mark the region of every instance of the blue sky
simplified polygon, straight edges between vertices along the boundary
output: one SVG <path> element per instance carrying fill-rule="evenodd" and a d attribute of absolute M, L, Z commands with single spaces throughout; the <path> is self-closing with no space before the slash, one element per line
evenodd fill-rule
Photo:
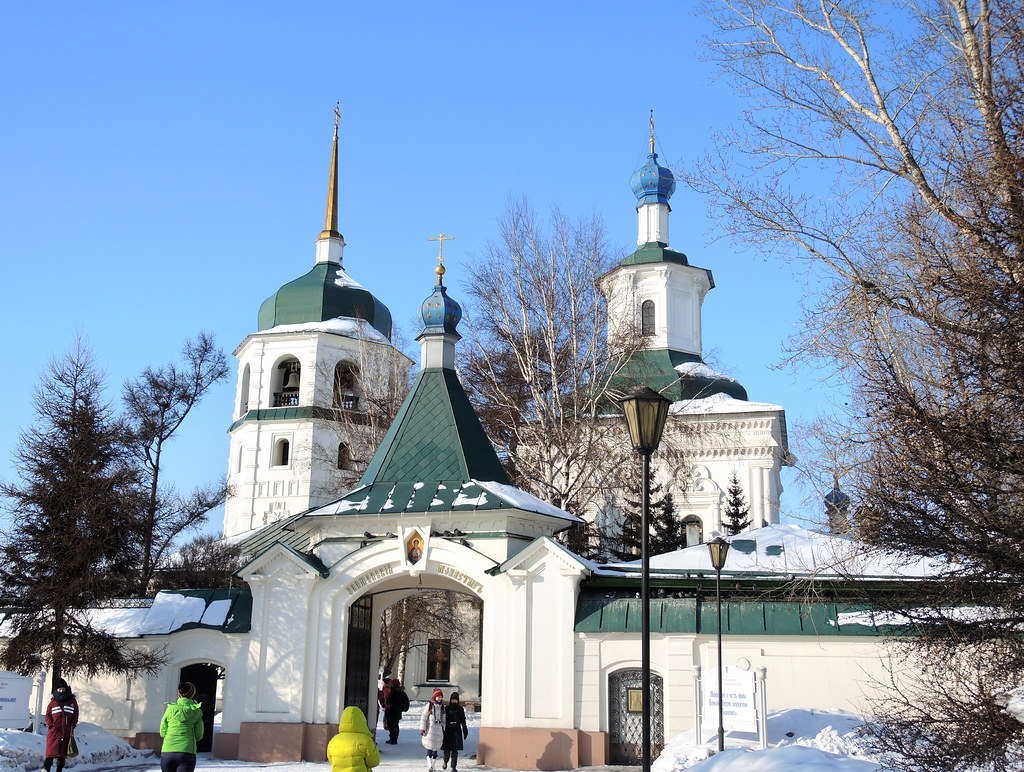
<path fill-rule="evenodd" d="M 261 300 L 314 264 L 314 241 L 322 226 L 335 102 L 341 100 L 340 211 L 347 272 L 381 299 L 412 338 L 414 313 L 434 282 L 438 232 L 456 236 L 445 248 L 449 292 L 461 300 L 463 268 L 497 233 L 496 223 L 509 199 L 526 196 L 541 213 L 556 205 L 569 215 L 603 216 L 611 243 L 624 255 L 635 247 L 637 225 L 629 178 L 647 157 L 649 111 L 654 108 L 660 161 L 679 168 L 703 155 L 714 128 L 729 125 L 743 105 L 700 59 L 703 24 L 687 2 L 551 3 L 528 0 L 512 3 L 407 2 L 23 3 L 6 5 L 0 36 L 0 77 L 4 119 L 0 124 L 0 254 L 4 265 L 1 316 L 9 378 L 0 409 L 0 478 L 12 479 L 11 455 L 19 429 L 32 423 L 31 391 L 50 359 L 66 350 L 81 332 L 108 373 L 111 399 L 143 366 L 174 360 L 184 339 L 202 329 L 212 332 L 228 354 L 254 329 Z M 825 396 L 808 375 L 772 369 L 799 318 L 800 285 L 788 266 L 715 239 L 706 201 L 680 187 L 672 200 L 671 245 L 713 272 L 717 286 L 703 304 L 705 358 L 743 383 L 752 399 L 785 405 L 790 426 L 814 416 Z M 207 398 L 172 450 L 171 475 L 183 489 L 224 475 L 235 375 Z M 784 509 L 802 509 L 792 473 L 786 471 Z"/>

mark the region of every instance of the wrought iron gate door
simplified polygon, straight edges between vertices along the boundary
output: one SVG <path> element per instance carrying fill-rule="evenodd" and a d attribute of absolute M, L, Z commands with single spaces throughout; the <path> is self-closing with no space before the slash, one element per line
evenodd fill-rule
<path fill-rule="evenodd" d="M 358 706 L 369 718 L 368 705 L 368 697 L 370 689 L 370 651 L 372 620 L 372 599 L 364 596 L 350 606 L 347 642 L 345 691 L 344 706 Z"/>
<path fill-rule="evenodd" d="M 609 724 L 610 762 L 615 764 L 638 765 L 642 763 L 642 671 L 638 669 L 617 671 L 609 676 Z M 657 758 L 664 746 L 663 682 L 661 676 L 651 673 L 651 726 L 650 730 L 651 748 L 651 758 Z"/>

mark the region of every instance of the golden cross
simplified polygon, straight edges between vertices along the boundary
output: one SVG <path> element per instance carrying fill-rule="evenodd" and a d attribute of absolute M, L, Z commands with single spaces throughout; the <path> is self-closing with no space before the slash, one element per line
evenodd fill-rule
<path fill-rule="evenodd" d="M 446 236 L 442 233 L 439 233 L 438 237 L 432 237 L 427 239 L 432 241 L 436 240 L 439 241 L 439 255 L 438 257 L 439 263 L 435 270 L 438 277 L 438 286 L 442 285 L 442 280 L 443 276 L 446 271 L 443 265 L 443 240 L 451 240 L 455 237 Z"/>
<path fill-rule="evenodd" d="M 650 140 L 651 153 L 653 154 L 655 151 L 654 121 L 653 116 L 653 109 L 651 109 L 650 116 L 651 137 Z"/>
<path fill-rule="evenodd" d="M 452 240 L 456 237 L 446 236 L 442 233 L 439 233 L 438 237 L 432 237 L 427 239 L 433 241 L 439 241 L 439 263 L 443 263 L 443 240 Z"/>

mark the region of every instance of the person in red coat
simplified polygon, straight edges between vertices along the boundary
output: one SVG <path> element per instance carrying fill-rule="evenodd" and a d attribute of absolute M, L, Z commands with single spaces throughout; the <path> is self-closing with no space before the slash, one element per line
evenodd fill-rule
<path fill-rule="evenodd" d="M 56 760 L 56 771 L 61 772 L 64 767 L 68 751 L 68 746 L 79 717 L 79 709 L 77 701 L 68 684 L 64 679 L 58 678 L 46 711 L 45 721 L 47 728 L 44 768 L 47 772 L 51 772 L 53 761 Z"/>

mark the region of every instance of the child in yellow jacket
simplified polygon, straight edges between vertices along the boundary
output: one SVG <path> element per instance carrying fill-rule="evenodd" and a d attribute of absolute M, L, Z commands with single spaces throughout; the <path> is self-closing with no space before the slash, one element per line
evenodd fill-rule
<path fill-rule="evenodd" d="M 327 749 L 327 757 L 331 765 L 331 772 L 367 772 L 380 763 L 380 752 L 375 743 L 373 733 L 369 730 L 365 716 L 360 708 L 353 706 L 344 708 L 339 725 L 339 733 L 330 740 Z"/>

